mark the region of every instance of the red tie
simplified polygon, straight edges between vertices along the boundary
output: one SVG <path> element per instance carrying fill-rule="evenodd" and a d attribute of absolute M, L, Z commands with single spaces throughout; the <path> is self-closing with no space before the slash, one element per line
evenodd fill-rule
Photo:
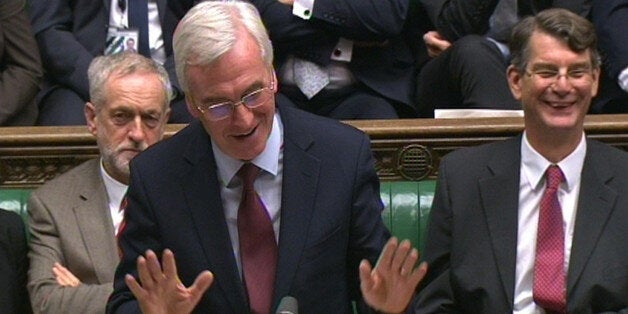
<path fill-rule="evenodd" d="M 244 280 L 249 299 L 251 313 L 260 314 L 267 314 L 271 311 L 278 251 L 273 228 L 269 215 L 254 188 L 254 182 L 260 170 L 256 165 L 246 162 L 237 173 L 243 184 L 242 198 L 238 212 L 238 227 L 241 259 Z"/>
<path fill-rule="evenodd" d="M 561 207 L 557 195 L 558 186 L 564 181 L 564 175 L 558 166 L 552 165 L 546 170 L 546 188 L 540 203 L 540 207 L 537 238 L 537 243 L 534 273 L 534 277 L 533 298 L 536 304 L 545 309 L 547 313 L 566 313 L 566 277 L 564 263 L 564 231 Z"/>

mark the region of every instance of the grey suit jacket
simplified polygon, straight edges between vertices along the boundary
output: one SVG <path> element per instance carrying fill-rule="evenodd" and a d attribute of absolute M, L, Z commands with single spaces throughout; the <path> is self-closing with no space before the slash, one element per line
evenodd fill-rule
<path fill-rule="evenodd" d="M 32 302 L 34 312 L 51 313 L 104 313 L 106 302 L 113 289 L 112 285 L 115 268 L 119 260 L 112 221 L 109 209 L 106 191 L 100 173 L 99 158 L 84 163 L 45 184 L 33 192 L 28 204 L 31 248 L 29 254 L 31 263 L 28 275 L 28 288 Z M 58 285 L 51 268 L 56 261 L 62 264 L 81 280 L 82 284 L 75 288 L 65 288 Z"/>
<path fill-rule="evenodd" d="M 441 163 L 438 185 L 431 214 L 424 257 L 430 265 L 430 272 L 419 298 L 417 313 L 452 312 L 485 313 L 512 313 L 515 281 L 521 136 L 510 140 L 457 151 L 446 156 Z M 628 312 L 628 253 L 626 240 L 628 233 L 628 154 L 595 141 L 587 140 L 587 150 L 582 175 L 567 281 L 568 313 Z"/>

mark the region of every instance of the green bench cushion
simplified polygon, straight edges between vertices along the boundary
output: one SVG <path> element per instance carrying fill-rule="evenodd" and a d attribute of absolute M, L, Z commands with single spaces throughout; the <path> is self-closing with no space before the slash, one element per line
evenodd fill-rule
<path fill-rule="evenodd" d="M 30 189 L 0 189 L 0 208 L 16 212 L 16 213 L 20 214 L 26 224 L 27 214 L 27 207 L 28 199 L 32 190 Z"/>
<path fill-rule="evenodd" d="M 424 247 L 426 226 L 435 188 L 435 180 L 426 180 L 422 181 L 407 181 L 381 182 L 381 198 L 385 208 L 382 215 L 385 224 L 389 229 L 393 235 L 401 239 L 409 239 L 415 248 L 416 247 L 422 252 Z M 32 190 L 30 189 L 0 189 L 0 207 L 20 214 L 26 225 L 27 221 L 27 207 L 28 199 Z"/>
<path fill-rule="evenodd" d="M 406 181 L 382 182 L 380 194 L 385 207 L 382 217 L 386 226 L 388 227 L 392 234 L 400 239 L 409 239 L 415 248 L 416 247 L 422 252 L 425 244 L 425 236 L 428 218 L 434 195 L 435 185 L 435 180 L 426 180 L 422 181 Z"/>

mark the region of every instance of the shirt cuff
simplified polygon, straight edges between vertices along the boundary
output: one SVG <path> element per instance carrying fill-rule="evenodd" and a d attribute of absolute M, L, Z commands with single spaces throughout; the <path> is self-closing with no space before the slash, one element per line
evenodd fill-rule
<path fill-rule="evenodd" d="M 332 52 L 330 59 L 337 61 L 347 62 L 351 62 L 352 57 L 353 41 L 340 37 L 337 44 Z"/>
<path fill-rule="evenodd" d="M 628 67 L 627 67 L 619 74 L 618 79 L 618 83 L 621 88 L 626 92 L 628 93 Z"/>
<path fill-rule="evenodd" d="M 293 12 L 292 10 L 293 15 L 297 16 L 303 19 L 308 20 L 311 18 L 313 9 L 314 3 L 315 0 L 295 0 L 293 4 Z"/>

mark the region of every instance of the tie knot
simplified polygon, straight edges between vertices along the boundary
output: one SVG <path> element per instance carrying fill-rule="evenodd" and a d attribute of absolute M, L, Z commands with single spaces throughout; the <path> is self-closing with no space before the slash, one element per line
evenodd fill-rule
<path fill-rule="evenodd" d="M 244 164 L 243 164 L 236 175 L 242 180 L 243 186 L 243 187 L 247 189 L 251 189 L 255 180 L 259 173 L 260 170 L 261 169 L 252 163 L 248 162 Z"/>
<path fill-rule="evenodd" d="M 550 189 L 557 189 L 558 187 L 565 179 L 564 175 L 561 169 L 556 165 L 552 165 L 550 166 L 549 166 L 546 172 L 547 188 Z"/>

